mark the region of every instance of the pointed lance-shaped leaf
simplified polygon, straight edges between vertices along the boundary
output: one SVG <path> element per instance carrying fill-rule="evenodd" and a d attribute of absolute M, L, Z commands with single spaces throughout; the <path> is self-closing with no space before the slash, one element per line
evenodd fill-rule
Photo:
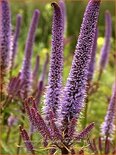
<path fill-rule="evenodd" d="M 111 15 L 109 11 L 106 11 L 105 14 L 105 39 L 104 44 L 101 50 L 101 53 L 99 65 L 100 75 L 101 73 L 105 68 L 107 64 L 108 60 L 108 58 L 110 50 L 111 39 L 112 29 L 112 24 Z"/>
<path fill-rule="evenodd" d="M 50 109 L 56 114 L 57 109 L 60 104 L 60 99 L 62 84 L 62 79 L 63 61 L 63 24 L 61 8 L 59 7 L 57 3 L 52 3 L 52 5 L 54 8 L 53 20 L 52 29 L 52 45 L 50 61 L 50 65 L 48 81 L 48 86 L 46 94 L 46 99 L 45 103 L 44 112 L 46 116 L 46 120 L 47 118 L 47 114 L 48 114 Z"/>
<path fill-rule="evenodd" d="M 4 90 L 6 84 L 5 84 L 6 82 L 5 78 L 8 73 L 8 72 L 10 65 L 11 49 L 11 17 L 10 8 L 8 0 L 0 0 L 0 93 L 4 92 L 5 88 Z"/>
<path fill-rule="evenodd" d="M 95 59 L 97 48 L 97 44 L 98 32 L 98 28 L 96 28 L 96 31 L 94 39 L 94 43 L 93 44 L 91 56 L 89 65 L 88 74 L 88 81 L 91 81 L 93 77 L 95 65 Z"/>
<path fill-rule="evenodd" d="M 105 117 L 105 119 L 102 125 L 101 126 L 101 134 L 106 137 L 110 137 L 111 139 L 112 133 L 113 135 L 116 127 L 115 125 L 116 111 L 116 81 L 113 86 L 112 93 L 112 94 L 108 108 L 107 113 Z"/>
<path fill-rule="evenodd" d="M 13 41 L 13 44 L 11 56 L 11 71 L 14 65 L 15 58 L 17 53 L 18 41 L 19 36 L 21 27 L 22 17 L 19 13 L 17 16 L 16 23 L 16 27 Z"/>
<path fill-rule="evenodd" d="M 28 135 L 27 131 L 25 129 L 24 130 L 22 126 L 19 127 L 21 136 L 24 142 L 27 149 L 27 151 L 31 152 L 33 155 L 35 154 L 34 148 L 32 144 Z"/>
<path fill-rule="evenodd" d="M 80 118 L 79 117 L 80 113 L 82 109 L 84 106 L 84 102 L 86 94 L 86 88 L 87 82 L 88 70 L 90 59 L 95 34 L 97 22 L 98 20 L 99 10 L 100 4 L 100 0 L 89 0 L 88 4 L 85 11 L 83 21 L 81 27 L 80 33 L 77 44 L 73 60 L 72 65 L 70 72 L 64 91 L 64 95 L 62 103 L 62 108 L 61 112 L 62 116 L 62 123 L 63 128 L 67 128 L 68 125 L 70 120 L 74 117 Z"/>
<path fill-rule="evenodd" d="M 30 90 L 31 84 L 31 60 L 33 48 L 33 44 L 35 39 L 35 34 L 39 19 L 40 12 L 38 11 L 40 10 L 35 10 L 34 12 L 30 26 L 28 35 L 25 48 L 25 54 L 22 68 L 21 73 L 21 81 L 25 83 L 24 84 L 21 91 L 21 95 L 24 100 L 28 95 Z"/>

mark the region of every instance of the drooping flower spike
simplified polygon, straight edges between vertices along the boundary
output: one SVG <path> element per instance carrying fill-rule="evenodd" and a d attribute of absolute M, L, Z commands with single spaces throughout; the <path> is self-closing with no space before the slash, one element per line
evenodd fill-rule
<path fill-rule="evenodd" d="M 96 26 L 98 18 L 99 13 L 100 1 L 101 0 L 90 0 L 86 9 L 81 27 L 80 33 L 73 60 L 72 65 L 70 72 L 64 91 L 64 95 L 62 103 L 62 108 L 61 112 L 62 118 L 62 125 L 65 131 L 70 121 L 73 117 L 76 117 L 78 120 L 81 111 L 84 106 L 84 101 L 86 94 L 87 77 L 88 73 L 88 69 L 91 55 L 94 38 L 96 30 Z"/>
<path fill-rule="evenodd" d="M 113 136 L 115 129 L 116 131 L 115 121 L 114 123 L 116 116 L 116 81 L 113 86 L 112 93 L 112 94 L 108 108 L 107 113 L 105 117 L 104 123 L 101 125 L 101 134 L 105 137 L 113 138 L 110 136 Z"/>
<path fill-rule="evenodd" d="M 101 75 L 107 64 L 108 60 L 109 53 L 110 51 L 111 38 L 112 30 L 112 24 L 111 15 L 109 11 L 106 11 L 105 14 L 105 39 L 104 44 L 101 50 L 101 53 L 99 65 L 99 74 L 98 81 L 101 77 Z"/>
<path fill-rule="evenodd" d="M 10 65 L 11 48 L 11 16 L 9 4 L 8 0 L 0 0 L 0 94 L 4 92 L 5 88 L 6 82 L 5 78 L 8 73 L 8 72 Z"/>
<path fill-rule="evenodd" d="M 52 47 L 51 51 L 50 66 L 48 81 L 48 86 L 46 94 L 46 99 L 45 103 L 44 112 L 46 116 L 46 120 L 47 118 L 47 113 L 48 115 L 50 108 L 56 114 L 57 109 L 60 104 L 60 99 L 62 84 L 62 79 L 63 61 L 63 22 L 61 9 L 58 5 L 57 3 L 52 3 L 52 5 L 54 9 L 53 21 L 52 28 Z"/>
<path fill-rule="evenodd" d="M 35 10 L 34 14 L 33 15 L 29 31 L 26 43 L 25 50 L 25 54 L 22 68 L 21 73 L 21 80 L 24 84 L 22 88 L 21 93 L 22 99 L 25 99 L 29 94 L 31 86 L 32 75 L 31 74 L 31 60 L 33 48 L 33 44 L 35 39 L 35 35 L 36 29 L 38 25 L 39 17 L 40 13 L 39 10 Z"/>
<path fill-rule="evenodd" d="M 16 25 L 15 33 L 13 39 L 13 44 L 11 56 L 11 71 L 14 65 L 15 58 L 17 53 L 18 41 L 19 36 L 21 27 L 22 17 L 19 13 L 17 16 Z"/>

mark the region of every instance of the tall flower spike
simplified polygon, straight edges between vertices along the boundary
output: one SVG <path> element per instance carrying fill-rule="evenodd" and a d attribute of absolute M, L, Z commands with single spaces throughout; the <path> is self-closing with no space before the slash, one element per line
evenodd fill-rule
<path fill-rule="evenodd" d="M 105 14 L 105 41 L 103 46 L 101 50 L 101 53 L 99 65 L 100 75 L 101 73 L 105 68 L 107 64 L 108 60 L 108 56 L 110 51 L 110 46 L 111 40 L 110 42 L 112 31 L 112 24 L 111 15 L 109 11 L 106 11 Z"/>
<path fill-rule="evenodd" d="M 35 10 L 33 15 L 32 20 L 29 31 L 26 43 L 25 52 L 25 54 L 22 68 L 21 75 L 21 81 L 25 83 L 24 84 L 21 90 L 21 95 L 24 100 L 28 95 L 30 90 L 31 84 L 31 60 L 33 48 L 33 45 L 35 37 L 35 33 L 38 23 L 40 13 L 39 10 Z"/>
<path fill-rule="evenodd" d="M 111 97 L 107 112 L 107 114 L 106 114 L 104 123 L 101 125 L 101 134 L 106 137 L 111 137 L 112 135 L 113 134 L 114 134 L 115 127 L 114 122 L 116 115 L 115 111 L 116 113 L 116 81 L 115 84 L 113 86 L 112 93 L 112 97 Z"/>
<path fill-rule="evenodd" d="M 88 81 L 91 81 L 93 77 L 94 70 L 95 66 L 95 59 L 97 47 L 97 43 L 98 33 L 98 28 L 96 28 L 96 31 L 93 45 L 92 50 L 91 57 L 89 65 L 88 74 Z"/>
<path fill-rule="evenodd" d="M 21 24 L 22 20 L 22 16 L 19 14 L 18 13 L 16 23 L 16 27 L 13 41 L 13 47 L 11 57 L 11 71 L 12 69 L 13 68 L 15 59 L 17 52 L 18 40 L 20 32 Z"/>
<path fill-rule="evenodd" d="M 27 149 L 27 151 L 31 152 L 33 155 L 35 154 L 34 148 L 32 144 L 28 135 L 27 131 L 24 129 L 23 128 L 21 125 L 19 128 L 20 129 L 20 133 L 24 142 Z"/>
<path fill-rule="evenodd" d="M 10 9 L 9 5 L 8 0 L 0 0 L 0 96 L 4 91 L 6 81 L 5 79 L 8 72 L 8 71 L 10 64 L 11 48 L 11 18 Z"/>
<path fill-rule="evenodd" d="M 48 86 L 46 94 L 46 98 L 44 110 L 46 117 L 47 120 L 47 113 L 48 115 L 50 108 L 56 115 L 56 111 L 58 107 L 58 106 L 60 103 L 60 99 L 62 84 L 62 79 L 63 61 L 63 26 L 62 13 L 60 8 L 57 3 L 52 3 L 52 5 L 54 8 L 53 22 L 52 29 L 52 47 L 51 51 L 50 66 L 48 81 Z"/>
<path fill-rule="evenodd" d="M 99 13 L 100 1 L 101 0 L 90 0 L 85 11 L 85 12 L 82 24 L 78 41 L 76 48 L 75 53 L 73 60 L 72 65 L 70 72 L 64 91 L 64 97 L 63 97 L 61 113 L 62 117 L 62 125 L 64 129 L 66 129 L 70 121 L 73 117 L 77 117 L 78 120 L 81 111 L 84 106 L 84 101 L 86 93 L 87 78 L 88 74 L 88 70 L 90 59 L 92 48 L 93 43 L 95 34 L 96 26 L 98 18 Z"/>

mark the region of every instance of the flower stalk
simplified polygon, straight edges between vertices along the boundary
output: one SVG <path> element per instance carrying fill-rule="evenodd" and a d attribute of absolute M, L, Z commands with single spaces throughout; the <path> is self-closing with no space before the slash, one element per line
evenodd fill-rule
<path fill-rule="evenodd" d="M 105 39 L 104 44 L 101 50 L 101 53 L 99 65 L 99 71 L 98 80 L 102 79 L 101 78 L 102 73 L 104 69 L 105 69 L 108 62 L 108 60 L 110 49 L 112 30 L 112 24 L 111 15 L 109 11 L 106 11 L 105 14 Z"/>
<path fill-rule="evenodd" d="M 10 8 L 8 0 L 0 0 L 0 100 L 2 100 L 3 95 L 5 92 L 7 80 L 5 79 L 7 79 L 7 75 L 9 72 L 10 61 L 11 53 L 11 15 Z"/>
<path fill-rule="evenodd" d="M 34 12 L 30 26 L 30 27 L 27 39 L 25 49 L 25 54 L 22 68 L 21 73 L 21 79 L 22 83 L 24 83 L 21 91 L 21 95 L 23 100 L 28 97 L 29 93 L 30 93 L 31 85 L 32 78 L 31 69 L 31 60 L 33 48 L 33 44 L 35 39 L 35 33 L 38 25 L 39 17 L 40 13 L 39 10 L 35 10 L 35 12 Z"/>
<path fill-rule="evenodd" d="M 63 61 L 63 22 L 61 9 L 57 3 L 52 3 L 52 5 L 54 9 L 53 21 L 52 28 L 52 45 L 50 61 L 50 66 L 48 80 L 48 86 L 45 98 L 46 98 L 45 103 L 44 109 L 44 113 L 46 116 L 46 120 L 47 120 L 49 115 L 49 111 L 52 110 L 55 114 L 56 115 L 58 107 L 61 103 L 60 102 L 61 91 L 62 85 L 62 79 Z"/>
<path fill-rule="evenodd" d="M 80 33 L 77 44 L 73 60 L 72 65 L 66 85 L 64 89 L 64 94 L 62 104 L 61 114 L 62 116 L 62 127 L 64 132 L 65 130 L 65 137 L 67 140 L 68 127 L 69 123 L 72 119 L 76 117 L 78 119 L 80 115 L 80 113 L 84 106 L 84 102 L 86 94 L 86 90 L 88 74 L 88 69 L 91 56 L 92 48 L 94 40 L 94 36 L 95 36 L 97 22 L 99 13 L 100 1 L 101 0 L 96 1 L 92 0 L 90 0 L 85 11 L 83 21 L 81 27 Z"/>

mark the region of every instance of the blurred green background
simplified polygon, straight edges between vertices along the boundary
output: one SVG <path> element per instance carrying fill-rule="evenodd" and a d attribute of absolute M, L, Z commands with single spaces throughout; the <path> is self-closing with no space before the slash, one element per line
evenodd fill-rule
<path fill-rule="evenodd" d="M 27 35 L 30 22 L 34 9 L 39 9 L 41 13 L 38 28 L 36 32 L 36 37 L 33 54 L 34 56 L 38 54 L 43 58 L 44 58 L 45 52 L 50 51 L 51 45 L 51 38 L 52 18 L 53 9 L 51 6 L 51 1 L 43 0 L 45 1 L 39 0 L 35 0 L 34 2 L 31 0 L 26 0 L 22 1 L 18 0 L 17 1 L 11 0 L 12 19 L 13 29 L 15 29 L 16 15 L 16 14 L 20 13 L 22 15 L 23 19 L 19 41 L 18 58 L 18 60 L 22 60 L 22 59 L 24 52 L 24 48 Z M 75 1 L 70 1 L 66 0 L 67 18 L 67 26 L 66 37 L 68 41 L 67 47 L 66 45 L 65 48 L 65 53 L 64 51 L 65 58 L 71 56 L 74 52 L 74 51 L 79 33 L 82 20 L 85 8 L 87 4 L 87 0 L 79 1 L 81 0 Z M 114 45 L 115 29 L 115 0 L 113 1 L 109 1 L 103 0 L 101 4 L 99 20 L 98 24 L 99 32 L 99 45 L 102 46 L 103 42 L 105 27 L 105 17 L 104 15 L 106 10 L 109 10 L 111 14 L 112 18 L 112 46 Z M 69 61 L 69 67 L 71 64 L 70 59 Z M 36 60 L 32 59 L 32 63 Z M 64 77 L 66 79 L 65 74 Z M 100 52 L 100 51 L 101 50 L 97 51 Z"/>
<path fill-rule="evenodd" d="M 51 47 L 51 41 L 52 21 L 53 9 L 51 6 L 51 1 L 45 0 L 47 1 L 37 0 L 11 0 L 12 23 L 12 28 L 14 32 L 15 30 L 16 20 L 16 16 L 18 13 L 22 15 L 23 20 L 22 23 L 20 36 L 19 38 L 18 51 L 16 59 L 16 69 L 14 69 L 13 74 L 16 75 L 21 68 L 24 54 L 24 49 L 27 35 L 31 18 L 35 9 L 39 9 L 41 13 L 38 28 L 36 32 L 36 37 L 34 45 L 33 55 L 32 62 L 32 68 L 34 67 L 36 56 L 40 54 L 40 67 L 39 74 L 40 74 L 44 61 L 47 52 L 50 53 Z M 97 52 L 96 59 L 96 65 L 94 77 L 93 81 L 96 81 L 98 73 L 98 67 L 100 52 L 102 46 L 104 42 L 105 24 L 105 11 L 108 10 L 110 11 L 112 18 L 112 29 L 111 48 L 109 58 L 109 62 L 107 67 L 103 74 L 102 78 L 100 82 L 100 87 L 98 91 L 94 95 L 90 97 L 89 105 L 88 118 L 87 124 L 94 121 L 96 124 L 94 131 L 92 133 L 92 137 L 99 136 L 100 124 L 103 122 L 106 112 L 110 96 L 111 96 L 112 85 L 115 78 L 114 75 L 114 64 L 115 42 L 115 0 L 110 1 L 102 0 L 100 11 L 98 26 L 99 31 L 98 42 Z M 85 8 L 87 4 L 87 0 L 82 0 L 74 1 L 66 1 L 67 21 L 67 28 L 65 38 L 68 42 L 65 46 L 64 51 L 64 64 L 63 79 L 63 83 L 65 84 L 71 65 L 72 60 L 76 44 L 80 29 Z M 11 134 L 12 139 L 9 147 L 2 143 L 2 147 L 4 147 L 4 153 L 8 153 L 10 149 L 10 154 L 15 154 L 15 150 L 17 143 L 13 141 L 17 138 L 17 135 L 18 126 L 13 129 L 12 136 Z M 17 113 L 17 109 L 16 107 L 12 110 L 13 106 L 11 105 L 9 113 Z M 79 131 L 81 128 L 84 120 L 83 113 L 80 120 Z M 21 153 L 25 153 L 24 145 L 22 143 L 22 149 Z M 5 137 L 5 132 L 3 135 L 3 140 Z M 35 135 L 38 141 L 36 145 L 39 143 L 38 139 Z M 46 82 L 47 84 L 47 77 Z M 41 152 L 42 153 L 45 151 Z"/>

